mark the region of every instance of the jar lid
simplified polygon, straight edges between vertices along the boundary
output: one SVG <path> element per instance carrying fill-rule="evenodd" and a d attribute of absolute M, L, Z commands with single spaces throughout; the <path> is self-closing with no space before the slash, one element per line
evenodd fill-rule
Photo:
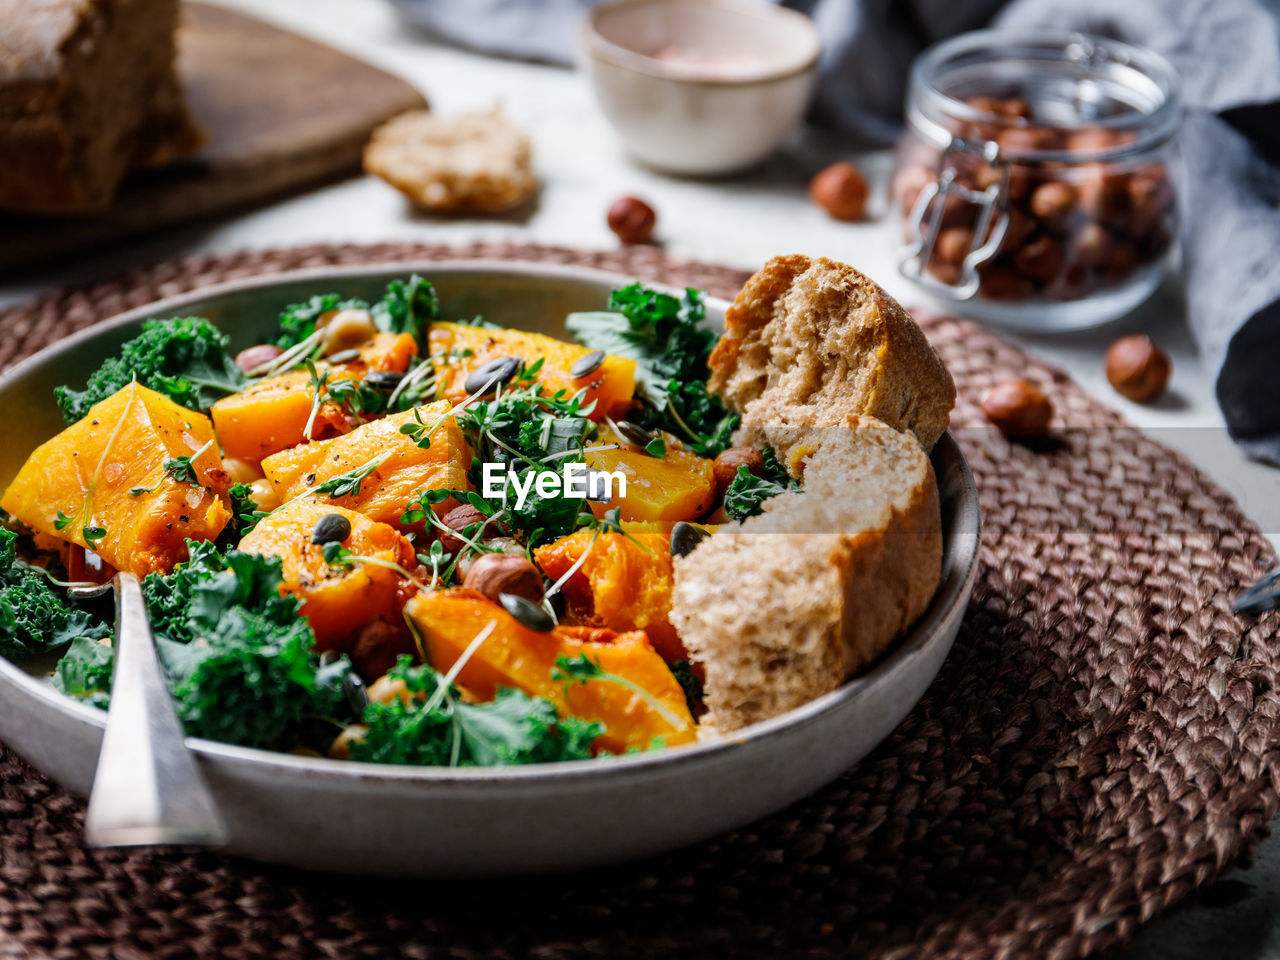
<path fill-rule="evenodd" d="M 1171 138 L 1180 121 L 1180 84 L 1174 67 L 1158 53 L 1132 44 L 1076 32 L 1049 30 L 984 30 L 963 34 L 930 47 L 916 59 L 911 72 L 907 106 L 908 121 L 921 135 L 941 148 L 961 139 L 991 140 L 979 132 L 993 127 L 1058 128 L 1090 127 L 1115 133 L 1114 138 L 1087 149 L 1038 148 L 1030 137 L 1026 143 L 1004 143 L 998 148 L 1001 159 L 1064 162 L 1106 161 L 1148 151 Z M 1031 117 L 1000 114 L 981 106 L 981 97 L 1017 96 L 1027 102 Z"/>

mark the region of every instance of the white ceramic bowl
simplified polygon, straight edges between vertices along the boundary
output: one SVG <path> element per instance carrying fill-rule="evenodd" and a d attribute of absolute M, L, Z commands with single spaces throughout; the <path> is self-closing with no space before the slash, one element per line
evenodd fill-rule
<path fill-rule="evenodd" d="M 716 175 L 740 170 L 759 162 L 775 150 L 804 113 L 813 91 L 822 41 L 810 18 L 792 10 L 749 0 L 614 0 L 592 8 L 584 20 L 581 39 L 582 59 L 601 107 L 633 158 L 659 170 L 684 175 Z"/>
<path fill-rule="evenodd" d="M 909 712 L 938 671 L 959 627 L 974 580 L 979 523 L 976 493 L 962 455 L 948 434 L 932 453 L 941 495 L 944 548 L 942 579 L 933 603 L 908 636 L 872 670 L 817 700 L 716 742 L 629 756 L 524 767 L 467 769 L 393 767 L 278 754 L 195 739 L 188 740 L 231 827 L 230 851 L 267 862 L 346 873 L 392 875 L 497 875 L 578 868 L 635 858 L 703 840 L 781 809 L 835 778 L 875 747 Z M 603 308 L 610 290 L 630 279 L 580 268 L 524 264 L 444 262 L 333 268 L 239 281 L 145 306 L 54 344 L 0 376 L 0 406 L 5 412 L 0 458 L 0 486 L 9 483 L 31 449 L 63 427 L 51 388 L 83 379 L 151 316 L 203 315 L 232 336 L 235 350 L 259 341 L 283 306 L 329 290 L 375 299 L 389 279 L 419 272 L 435 282 L 446 316 L 476 316 L 565 338 L 563 320 L 568 312 Z M 67 788 L 84 795 L 91 785 L 106 714 L 61 696 L 48 682 L 0 658 L 0 738 Z M 710 300 L 709 323 L 722 325 L 725 302 Z"/>

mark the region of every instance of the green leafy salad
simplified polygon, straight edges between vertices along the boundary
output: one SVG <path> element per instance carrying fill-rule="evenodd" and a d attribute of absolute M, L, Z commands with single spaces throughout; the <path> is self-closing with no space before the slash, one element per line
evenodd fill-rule
<path fill-rule="evenodd" d="M 750 465 L 721 469 L 739 417 L 706 388 L 715 338 L 698 291 L 674 296 L 635 284 L 613 291 L 605 311 L 571 314 L 565 323 L 578 344 L 469 318 L 446 321 L 433 285 L 415 276 L 390 283 L 376 302 L 329 292 L 286 307 L 259 343 L 234 354 L 226 335 L 200 316 L 150 320 L 82 384 L 58 387 L 54 396 L 69 426 L 35 451 L 2 498 L 7 527 L 0 530 L 0 656 L 47 675 L 61 693 L 97 708 L 109 708 L 113 668 L 111 599 L 76 601 L 69 587 L 105 582 L 117 569 L 137 573 L 177 714 L 190 735 L 242 746 L 392 764 L 491 766 L 581 759 L 691 743 L 702 708 L 701 674 L 668 620 L 672 560 L 717 524 L 755 515 L 769 498 L 797 486 L 769 450 L 751 451 Z M 568 480 L 575 468 L 585 480 L 580 495 Z"/>

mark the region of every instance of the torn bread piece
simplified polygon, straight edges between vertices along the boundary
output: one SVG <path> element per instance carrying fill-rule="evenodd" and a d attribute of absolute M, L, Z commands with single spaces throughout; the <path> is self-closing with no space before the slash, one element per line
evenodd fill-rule
<path fill-rule="evenodd" d="M 704 665 L 706 700 L 712 720 L 707 729 L 725 733 L 782 713 L 833 690 L 872 662 L 925 611 L 939 583 L 942 555 L 939 497 L 933 470 L 925 450 L 911 433 L 901 432 L 872 417 L 846 416 L 844 424 L 810 431 L 804 441 L 808 451 L 795 460 L 804 488 L 772 498 L 763 514 L 720 529 L 688 555 L 676 560 L 671 618 L 694 661 Z"/>
<path fill-rule="evenodd" d="M 375 130 L 364 152 L 364 170 L 389 182 L 422 209 L 447 212 L 500 213 L 513 209 L 529 199 L 539 186 L 531 164 L 532 149 L 528 137 L 507 122 L 497 111 L 446 118 L 424 110 L 413 110 L 399 115 Z"/>
<path fill-rule="evenodd" d="M 726 314 L 726 330 L 710 358 L 709 388 L 743 416 L 735 442 L 755 446 L 771 445 L 784 458 L 790 453 L 789 442 L 816 427 L 841 424 L 849 414 L 869 415 L 916 436 L 927 452 L 946 429 L 955 399 L 955 386 L 943 363 L 909 314 L 878 286 L 849 265 L 792 254 L 773 258 L 748 281 Z"/>

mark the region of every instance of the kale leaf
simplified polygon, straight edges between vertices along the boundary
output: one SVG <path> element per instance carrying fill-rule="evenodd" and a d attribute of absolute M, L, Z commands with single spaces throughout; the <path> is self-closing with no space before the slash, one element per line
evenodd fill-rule
<path fill-rule="evenodd" d="M 691 714 L 697 716 L 704 711 L 704 683 L 693 670 L 689 660 L 676 660 L 667 665 L 681 687 Z"/>
<path fill-rule="evenodd" d="M 83 700 L 92 706 L 106 710 L 109 705 L 114 663 L 114 653 L 110 644 L 83 634 L 74 640 L 64 655 L 56 665 L 52 680 L 53 686 L 65 695 Z"/>
<path fill-rule="evenodd" d="M 725 494 L 723 503 L 725 512 L 731 519 L 740 521 L 763 512 L 763 501 L 798 486 L 778 461 L 772 449 L 766 447 L 762 451 L 764 463 L 762 476 L 755 476 L 745 464 L 739 467 Z"/>
<path fill-rule="evenodd" d="M 409 333 L 417 340 L 424 355 L 428 352 L 426 348 L 429 325 L 440 317 L 440 302 L 433 285 L 423 277 L 413 274 L 408 281 L 393 280 L 389 283 L 381 300 L 373 306 L 371 312 L 375 322 L 380 329 L 394 333 Z"/>
<path fill-rule="evenodd" d="M 67 422 L 74 422 L 84 417 L 92 406 L 126 386 L 136 377 L 138 383 L 160 393 L 186 408 L 205 410 L 222 396 L 242 390 L 248 382 L 225 348 L 229 340 L 206 319 L 195 317 L 145 321 L 141 334 L 123 345 L 117 355 L 107 359 L 90 377 L 84 390 L 78 391 L 64 385 L 55 389 L 55 396 Z"/>
<path fill-rule="evenodd" d="M 168 576 L 154 574 L 143 580 L 143 592 L 168 675 L 176 709 L 190 735 L 259 748 L 324 747 L 341 726 L 352 719 L 343 694 L 344 679 L 352 670 L 346 657 L 323 666 L 314 650 L 314 636 L 308 623 L 299 615 L 297 598 L 281 593 L 281 559 L 232 550 L 220 555 L 211 544 L 188 541 L 190 559 Z"/>
<path fill-rule="evenodd" d="M 555 706 L 547 699 L 530 697 L 518 690 L 500 689 L 491 703 L 463 704 L 455 687 L 445 685 L 445 677 L 427 665 L 414 667 L 404 656 L 388 675 L 403 682 L 411 696 L 408 702 L 398 697 L 389 704 L 372 703 L 365 711 L 366 734 L 351 745 L 351 759 L 370 762 L 421 765 L 484 766 L 520 764 L 590 758 L 590 745 L 604 730 L 600 724 L 571 717 L 559 718 Z"/>
<path fill-rule="evenodd" d="M 636 360 L 636 378 L 649 407 L 635 417 L 643 426 L 667 430 L 687 440 L 695 453 L 712 458 L 731 443 L 729 436 L 738 425 L 738 415 L 726 409 L 720 399 L 707 391 L 708 359 L 717 339 L 715 332 L 703 325 L 705 307 L 701 293 L 690 288 L 679 298 L 634 284 L 612 291 L 607 311 L 576 313 L 565 319 L 568 330 L 584 345 Z"/>
<path fill-rule="evenodd" d="M 111 632 L 108 625 L 86 611 L 72 605 L 56 592 L 44 576 L 18 559 L 16 552 L 17 535 L 11 531 L 0 529 L 0 655 L 19 663 L 37 655 L 55 650 L 81 636 L 94 639 L 108 636 Z"/>

